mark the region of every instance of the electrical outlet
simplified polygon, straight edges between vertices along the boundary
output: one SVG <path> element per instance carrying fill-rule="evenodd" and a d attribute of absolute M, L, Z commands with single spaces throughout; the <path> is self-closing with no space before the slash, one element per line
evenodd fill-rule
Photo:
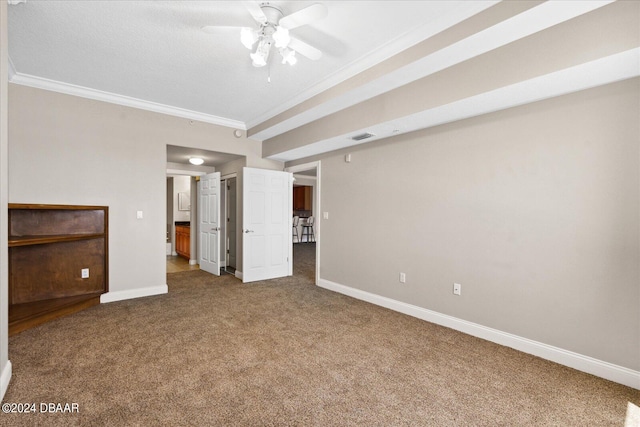
<path fill-rule="evenodd" d="M 399 279 L 400 283 L 406 283 L 406 274 L 402 272 L 400 272 L 399 275 Z"/>
<path fill-rule="evenodd" d="M 453 293 L 456 295 L 461 295 L 461 284 L 455 283 L 454 282 L 453 289 Z"/>
<path fill-rule="evenodd" d="M 81 271 L 81 278 L 86 279 L 84 278 L 89 278 L 89 268 L 83 268 Z"/>

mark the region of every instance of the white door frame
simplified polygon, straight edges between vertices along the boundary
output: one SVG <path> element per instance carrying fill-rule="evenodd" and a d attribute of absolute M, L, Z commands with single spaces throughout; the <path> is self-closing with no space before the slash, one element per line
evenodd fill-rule
<path fill-rule="evenodd" d="M 284 171 L 294 173 L 300 172 L 316 168 L 316 187 L 315 196 L 313 202 L 316 209 L 316 220 L 314 224 L 314 231 L 316 243 L 316 260 L 315 283 L 318 284 L 320 279 L 321 247 L 321 230 L 323 219 L 323 213 L 321 207 L 321 161 L 312 162 L 298 165 L 285 168 Z"/>
<path fill-rule="evenodd" d="M 206 172 L 177 169 L 172 169 L 166 168 L 166 177 L 183 176 L 195 177 L 198 179 L 206 174 Z M 195 246 L 196 252 L 191 254 L 191 257 L 196 256 L 188 261 L 190 265 L 196 265 L 197 263 L 199 249 L 198 247 L 197 240 L 194 236 L 192 228 L 190 235 L 190 247 Z M 191 223 L 195 222 L 197 224 L 198 220 L 197 203 L 191 202 L 190 219 Z M 170 235 L 172 246 L 172 256 L 175 251 L 175 224 L 172 220 Z M 197 192 L 197 181 L 196 183 L 196 194 Z M 195 196 L 197 202 L 197 193 Z M 165 199 L 165 205 L 168 203 Z M 196 261 L 192 263 L 193 260 L 197 260 Z M 166 197 L 166 190 L 165 195 Z"/>
<path fill-rule="evenodd" d="M 222 253 L 224 256 L 224 267 L 227 268 L 229 261 L 229 255 L 227 251 L 228 227 L 227 216 L 229 208 L 228 196 L 227 183 L 226 181 L 232 179 L 236 179 L 236 186 L 238 181 L 237 178 L 237 174 L 238 173 L 234 172 L 221 176 L 221 183 L 225 182 L 224 190 L 225 200 L 225 212 L 221 211 L 221 215 L 224 215 L 223 221 L 225 222 L 223 237 L 221 234 L 221 248 L 224 244 L 224 250 Z M 238 212 L 237 205 L 237 193 L 236 196 L 236 212 Z M 236 217 L 236 227 L 238 222 Z M 237 240 L 235 246 L 237 249 Z M 221 264 L 222 262 L 222 256 L 221 258 Z M 237 258 L 237 253 L 235 255 Z M 237 236 L 237 229 L 236 234 Z"/>

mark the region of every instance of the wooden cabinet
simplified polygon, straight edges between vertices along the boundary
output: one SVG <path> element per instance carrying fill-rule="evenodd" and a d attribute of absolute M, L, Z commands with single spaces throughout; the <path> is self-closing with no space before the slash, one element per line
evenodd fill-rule
<path fill-rule="evenodd" d="M 189 260 L 190 258 L 190 225 L 180 225 L 176 224 L 176 253 L 181 256 Z"/>
<path fill-rule="evenodd" d="M 11 335 L 52 319 L 81 310 L 100 302 L 100 295 L 108 291 L 108 207 L 100 206 L 9 204 L 9 240 L 9 331 Z"/>
<path fill-rule="evenodd" d="M 313 187 L 309 186 L 298 186 L 293 188 L 293 210 L 303 210 L 312 211 L 312 191 Z"/>

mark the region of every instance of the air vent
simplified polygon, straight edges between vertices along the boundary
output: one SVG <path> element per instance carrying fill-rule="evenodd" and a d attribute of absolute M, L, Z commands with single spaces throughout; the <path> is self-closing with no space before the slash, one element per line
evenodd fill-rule
<path fill-rule="evenodd" d="M 364 133 L 351 137 L 351 139 L 355 141 L 359 141 L 373 137 L 376 135 L 369 133 Z"/>

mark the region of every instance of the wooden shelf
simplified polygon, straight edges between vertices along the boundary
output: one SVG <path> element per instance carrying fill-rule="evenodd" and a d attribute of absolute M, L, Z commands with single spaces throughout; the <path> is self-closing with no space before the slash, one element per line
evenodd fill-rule
<path fill-rule="evenodd" d="M 100 295 L 108 291 L 108 207 L 92 206 L 25 204 L 9 204 L 9 236 L 8 240 L 9 254 L 9 334 L 14 334 L 52 319 L 69 314 L 99 303 Z M 85 269 L 89 271 L 88 277 L 81 274 Z"/>
<path fill-rule="evenodd" d="M 60 235 L 25 236 L 9 236 L 8 242 L 8 246 L 11 247 L 33 245 L 72 241 L 91 239 L 105 236 L 102 233 L 100 234 L 82 234 Z"/>
<path fill-rule="evenodd" d="M 100 303 L 100 293 L 64 298 L 60 298 L 53 300 L 38 301 L 31 303 L 13 305 L 9 323 L 9 334 L 10 336 L 54 319 L 74 313 Z"/>

